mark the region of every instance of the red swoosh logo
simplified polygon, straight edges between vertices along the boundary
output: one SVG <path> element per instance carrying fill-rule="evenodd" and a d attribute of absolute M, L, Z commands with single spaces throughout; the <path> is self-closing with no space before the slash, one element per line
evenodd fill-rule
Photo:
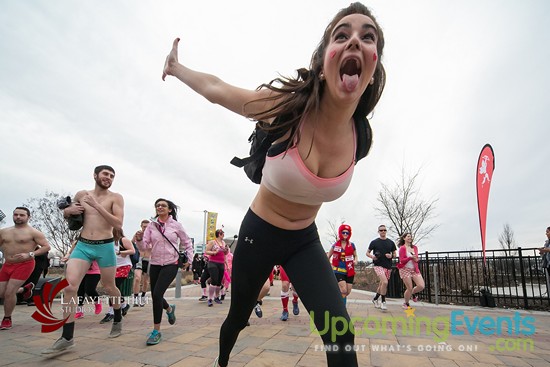
<path fill-rule="evenodd" d="M 68 280 L 64 279 L 56 285 L 52 293 L 52 285 L 49 283 L 45 283 L 42 289 L 42 296 L 36 295 L 32 298 L 38 310 L 31 315 L 31 317 L 42 324 L 41 330 L 43 333 L 52 332 L 62 327 L 66 322 L 69 317 L 63 319 L 59 319 L 54 316 L 51 310 L 53 301 L 60 291 L 69 285 Z"/>

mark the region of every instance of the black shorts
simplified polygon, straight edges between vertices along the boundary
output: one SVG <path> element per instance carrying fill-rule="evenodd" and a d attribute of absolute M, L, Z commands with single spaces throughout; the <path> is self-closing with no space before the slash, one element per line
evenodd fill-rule
<path fill-rule="evenodd" d="M 147 274 L 148 272 L 149 264 L 149 260 L 142 259 L 142 268 L 141 268 L 143 273 Z"/>
<path fill-rule="evenodd" d="M 354 280 L 354 276 L 347 276 L 346 274 L 336 273 L 335 274 L 336 278 L 338 282 L 344 281 L 348 284 L 353 284 Z"/>

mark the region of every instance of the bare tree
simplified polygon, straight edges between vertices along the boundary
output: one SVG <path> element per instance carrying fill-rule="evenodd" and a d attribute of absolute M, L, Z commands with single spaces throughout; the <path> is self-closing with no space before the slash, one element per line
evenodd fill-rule
<path fill-rule="evenodd" d="M 73 231 L 69 229 L 66 221 L 63 216 L 63 212 L 57 208 L 57 203 L 58 199 L 64 196 L 47 190 L 44 197 L 36 198 L 32 198 L 28 200 L 26 205 L 31 211 L 31 217 L 29 221 L 32 226 L 43 232 L 52 248 L 59 252 L 62 256 L 66 255 L 70 248 L 72 242 L 78 238 L 80 231 Z"/>
<path fill-rule="evenodd" d="M 516 240 L 515 242 L 514 232 L 511 227 L 508 223 L 503 225 L 503 232 L 499 236 L 498 240 L 500 244 L 501 248 L 505 250 L 505 256 L 511 256 L 515 254 L 517 247 Z"/>
<path fill-rule="evenodd" d="M 335 243 L 339 240 L 338 229 L 341 224 L 345 223 L 345 219 L 341 217 L 339 223 L 336 221 L 327 220 L 329 227 L 329 228 L 326 233 L 326 235 L 328 238 L 329 244 L 331 245 Z"/>
<path fill-rule="evenodd" d="M 405 168 L 402 169 L 400 181 L 396 182 L 391 186 L 382 182 L 382 189 L 379 191 L 377 199 L 379 206 L 375 208 L 381 218 L 389 221 L 392 225 L 388 227 L 389 232 L 388 237 L 393 238 L 398 238 L 402 233 L 410 232 L 413 237 L 415 243 L 419 242 L 423 239 L 428 238 L 434 230 L 438 228 L 440 224 L 432 224 L 428 223 L 435 217 L 437 198 L 433 198 L 426 200 L 421 197 L 419 188 L 417 183 L 420 173 L 420 169 L 411 175 L 405 173 Z"/>
<path fill-rule="evenodd" d="M 0 225 L 5 224 L 5 220 L 6 216 L 4 212 L 0 210 Z"/>

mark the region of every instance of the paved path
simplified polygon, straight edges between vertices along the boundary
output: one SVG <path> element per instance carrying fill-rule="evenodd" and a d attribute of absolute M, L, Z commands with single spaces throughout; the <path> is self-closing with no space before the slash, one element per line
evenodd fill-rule
<path fill-rule="evenodd" d="M 349 314 L 356 319 L 356 346 L 360 366 L 455 367 L 489 367 L 493 366 L 548 367 L 550 362 L 550 312 L 532 312 L 474 307 L 436 306 L 420 302 L 415 304 L 414 317 L 407 317 L 397 300 L 389 300 L 387 313 L 375 309 L 370 301 L 372 294 L 354 290 L 348 302 Z M 227 312 L 229 302 L 209 308 L 205 303 L 196 301 L 200 295 L 199 286 L 186 286 L 182 291 L 182 298 L 173 299 L 174 290 L 168 290 L 167 298 L 177 305 L 177 323 L 171 327 L 164 317 L 162 325 L 163 341 L 155 346 L 145 346 L 146 335 L 152 329 L 152 314 L 151 305 L 131 309 L 124 320 L 123 336 L 115 339 L 107 339 L 111 325 L 102 325 L 98 322 L 103 316 L 90 313 L 76 323 L 76 346 L 71 350 L 52 358 L 43 358 L 39 351 L 50 346 L 61 332 L 41 333 L 39 324 L 30 317 L 36 307 L 17 306 L 13 316 L 14 328 L 0 331 L 0 366 L 108 366 L 112 367 L 171 366 L 193 367 L 210 366 L 217 354 L 219 328 Z M 279 281 L 275 281 L 268 298 L 264 302 L 262 320 L 252 314 L 251 323 L 240 335 L 230 360 L 230 366 L 264 367 L 271 366 L 283 367 L 290 366 L 308 367 L 327 366 L 320 337 L 310 330 L 308 316 L 303 308 L 299 316 L 291 315 L 287 323 L 279 320 L 281 310 Z M 383 317 L 394 317 L 416 322 L 424 318 L 418 332 L 410 332 L 399 325 L 393 333 L 390 328 L 379 327 Z M 445 338 L 445 327 L 454 316 L 456 330 Z M 500 322 L 503 330 L 502 335 L 483 335 L 494 333 L 495 325 Z M 534 329 L 533 335 L 523 335 L 520 331 L 529 331 Z M 371 327 L 367 332 L 363 326 L 366 319 Z M 477 327 L 481 318 L 487 329 Z M 433 325 L 438 335 L 431 332 Z"/>

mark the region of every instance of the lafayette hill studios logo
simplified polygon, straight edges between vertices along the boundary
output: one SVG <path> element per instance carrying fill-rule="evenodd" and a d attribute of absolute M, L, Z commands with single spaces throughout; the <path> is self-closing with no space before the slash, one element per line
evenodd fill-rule
<path fill-rule="evenodd" d="M 41 331 L 44 333 L 52 332 L 62 327 L 66 322 L 68 318 L 63 319 L 59 319 L 54 316 L 52 312 L 52 303 L 59 292 L 69 285 L 68 280 L 64 279 L 58 283 L 52 291 L 52 284 L 45 282 L 42 288 L 42 295 L 34 295 L 33 300 L 38 310 L 34 312 L 31 317 L 42 324 Z"/>

